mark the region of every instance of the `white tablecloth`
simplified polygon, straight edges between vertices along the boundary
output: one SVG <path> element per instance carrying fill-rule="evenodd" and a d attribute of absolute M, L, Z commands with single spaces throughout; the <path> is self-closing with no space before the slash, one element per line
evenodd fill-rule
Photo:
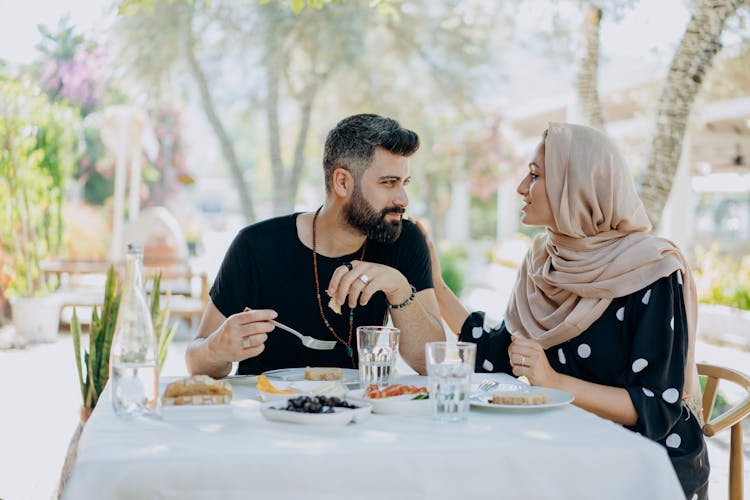
<path fill-rule="evenodd" d="M 186 409 L 179 417 L 169 414 L 162 422 L 149 419 L 126 420 L 114 416 L 108 389 L 86 425 L 80 443 L 78 461 L 63 496 L 67 499 L 322 499 L 479 499 L 483 498 L 526 499 L 685 499 L 665 450 L 661 446 L 571 405 L 540 411 L 471 411 L 468 423 L 437 423 L 426 417 L 371 415 L 366 421 L 341 427 L 324 427 L 268 422 L 259 413 L 256 388 L 249 384 L 234 384 L 234 398 L 230 412 L 199 408 Z"/>

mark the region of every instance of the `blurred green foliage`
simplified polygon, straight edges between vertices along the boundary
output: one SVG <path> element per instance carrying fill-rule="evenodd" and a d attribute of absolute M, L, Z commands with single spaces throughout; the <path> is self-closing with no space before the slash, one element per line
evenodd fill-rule
<path fill-rule="evenodd" d="M 468 258 L 468 253 L 464 248 L 455 247 L 440 252 L 439 256 L 441 268 L 441 272 L 443 279 L 448 287 L 452 290 L 455 295 L 459 296 L 463 290 L 465 285 L 465 264 Z"/>
<path fill-rule="evenodd" d="M 80 116 L 77 109 L 60 103 L 51 103 L 42 90 L 28 80 L 4 79 L 0 77 L 0 260 L 0 283 L 7 283 L 7 290 L 0 290 L 3 296 L 34 296 L 46 293 L 48 289 L 39 267 L 41 262 L 61 248 L 64 234 L 62 207 L 65 185 L 71 178 L 79 155 L 78 134 L 80 127 Z"/>
<path fill-rule="evenodd" d="M 697 285 L 700 302 L 710 304 L 722 305 L 750 311 L 750 256 L 745 256 L 738 262 L 729 256 L 722 256 L 717 245 L 713 245 L 710 250 L 696 249 L 696 259 L 699 264 L 695 271 Z"/>
<path fill-rule="evenodd" d="M 729 408 L 729 405 L 723 396 L 718 392 L 717 392 L 713 410 L 710 417 L 712 419 L 720 415 Z M 699 377 L 701 389 L 702 394 L 704 392 L 707 381 L 707 377 L 701 374 Z"/>

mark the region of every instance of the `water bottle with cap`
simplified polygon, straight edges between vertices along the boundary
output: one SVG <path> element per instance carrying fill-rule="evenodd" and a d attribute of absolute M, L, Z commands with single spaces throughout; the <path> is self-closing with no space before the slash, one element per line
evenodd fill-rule
<path fill-rule="evenodd" d="M 126 264 L 126 278 L 111 347 L 110 360 L 110 375 L 113 406 L 116 414 L 120 416 L 128 416 L 158 413 L 158 355 L 156 338 L 144 288 L 143 267 L 143 246 L 129 243 Z"/>

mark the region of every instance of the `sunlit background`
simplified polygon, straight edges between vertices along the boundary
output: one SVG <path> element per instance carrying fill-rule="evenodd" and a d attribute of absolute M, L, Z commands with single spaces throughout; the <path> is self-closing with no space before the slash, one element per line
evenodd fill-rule
<path fill-rule="evenodd" d="M 18 137 L 51 123 L 48 143 L 30 158 L 43 158 L 23 185 L 32 202 L 28 215 L 37 231 L 26 254 L 10 224 L 0 223 L 0 395 L 4 402 L 30 396 L 7 381 L 22 373 L 37 391 L 56 402 L 57 416 L 0 411 L 0 495 L 1 499 L 50 497 L 53 493 L 80 403 L 70 338 L 72 304 L 85 319 L 101 300 L 102 268 L 121 259 L 123 245 L 132 238 L 146 240 L 146 260 L 177 264 L 187 278 L 172 309 L 177 331 L 164 374 L 184 374 L 183 347 L 192 335 L 209 286 L 231 239 L 246 224 L 288 212 L 314 210 L 324 199 L 321 160 L 325 134 L 341 117 L 368 111 L 391 116 L 420 134 L 423 146 L 411 160 L 410 216 L 425 219 L 439 245 L 447 282 L 469 304 L 499 319 L 520 258 L 535 230 L 518 225 L 520 200 L 514 189 L 542 132 L 551 120 L 598 124 L 621 146 L 642 191 L 664 176 L 666 188 L 654 195 L 651 214 L 658 232 L 677 241 L 690 257 L 697 273 L 702 311 L 701 353 L 747 371 L 750 365 L 748 323 L 729 324 L 725 312 L 737 317 L 750 308 L 750 15 L 747 5 L 728 17 L 719 37 L 721 48 L 706 65 L 700 84 L 667 79 L 698 2 L 683 0 L 506 0 L 404 0 L 313 2 L 318 8 L 295 1 L 74 1 L 0 0 L 0 83 L 6 116 L 19 116 Z M 49 294 L 63 298 L 59 329 L 41 343 L 15 334 L 9 298 Z M 685 102 L 691 112 L 671 159 L 648 170 L 654 159 L 654 138 L 668 127 L 659 120 L 659 104 L 668 88 L 696 90 Z M 0 182 L 2 221 L 11 221 L 19 194 Z M 593 123 L 587 97 L 600 112 L 601 124 Z M 585 37 L 594 12 L 602 18 Z M 599 60 L 583 57 L 594 46 Z M 48 375 L 59 372 L 54 388 Z"/>

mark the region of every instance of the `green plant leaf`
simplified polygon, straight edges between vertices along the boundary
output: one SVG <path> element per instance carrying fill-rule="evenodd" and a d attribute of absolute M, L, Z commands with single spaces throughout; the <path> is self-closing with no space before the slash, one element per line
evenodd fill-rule
<path fill-rule="evenodd" d="M 101 353 L 98 366 L 98 383 L 97 388 L 99 393 L 101 393 L 109 378 L 110 358 L 111 346 L 115 328 L 121 300 L 121 292 L 117 292 L 118 286 L 117 274 L 115 273 L 114 268 L 110 266 L 105 284 L 105 297 L 104 301 L 105 319 L 103 322 L 103 330 L 100 336 L 100 342 L 98 346 Z"/>
<path fill-rule="evenodd" d="M 73 341 L 74 352 L 78 376 L 82 399 L 85 404 L 86 392 L 86 386 L 84 382 L 82 362 L 81 361 L 81 326 L 77 314 L 76 308 L 74 308 L 71 323 L 71 334 Z"/>
<path fill-rule="evenodd" d="M 84 357 L 87 368 L 87 390 L 86 395 L 84 399 L 84 408 L 93 408 L 98 400 L 98 396 L 95 392 L 93 381 L 91 376 L 92 372 L 91 356 L 90 353 L 86 353 Z"/>

